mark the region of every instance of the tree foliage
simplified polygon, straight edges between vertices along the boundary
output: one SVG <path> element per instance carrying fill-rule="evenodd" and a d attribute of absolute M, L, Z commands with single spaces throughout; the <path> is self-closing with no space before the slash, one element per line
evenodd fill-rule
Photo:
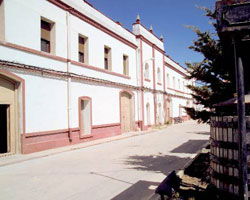
<path fill-rule="evenodd" d="M 202 54 L 204 58 L 200 62 L 190 63 L 186 63 L 189 75 L 185 78 L 197 80 L 195 85 L 188 85 L 188 87 L 193 93 L 192 95 L 197 105 L 202 105 L 202 109 L 186 108 L 187 113 L 194 119 L 199 120 L 199 122 L 209 122 L 210 116 L 217 114 L 216 111 L 216 104 L 229 99 L 233 97 L 234 89 L 234 72 L 232 72 L 233 66 L 233 60 L 224 58 L 222 47 L 221 43 L 216 34 L 208 31 L 203 32 L 197 28 L 193 27 L 189 27 L 194 31 L 197 36 L 197 38 L 189 48 L 196 52 Z M 214 13 L 208 9 L 204 8 L 207 16 L 211 19 L 214 19 Z M 213 20 L 213 25 L 216 29 L 216 24 Z"/>

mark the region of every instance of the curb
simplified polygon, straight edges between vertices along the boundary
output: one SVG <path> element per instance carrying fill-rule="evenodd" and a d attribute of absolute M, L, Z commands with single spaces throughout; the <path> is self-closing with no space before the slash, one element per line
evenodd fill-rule
<path fill-rule="evenodd" d="M 154 133 L 168 128 L 168 126 L 164 127 L 161 129 L 153 129 L 145 131 L 135 132 L 131 132 L 123 135 L 115 136 L 87 142 L 78 144 L 70 145 L 53 149 L 37 152 L 30 154 L 22 154 L 12 155 L 0 158 L 0 167 L 2 167 L 27 161 L 32 160 L 39 158 L 42 158 L 62 153 L 81 149 L 111 142 L 121 140 L 138 136 L 140 136 Z M 17 156 L 19 157 L 14 157 Z"/>

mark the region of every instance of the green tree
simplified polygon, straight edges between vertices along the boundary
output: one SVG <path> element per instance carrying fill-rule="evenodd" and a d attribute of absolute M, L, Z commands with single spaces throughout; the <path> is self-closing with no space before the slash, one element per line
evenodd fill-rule
<path fill-rule="evenodd" d="M 199 62 L 191 63 L 186 63 L 189 74 L 186 78 L 196 80 L 196 85 L 188 85 L 188 87 L 193 93 L 192 95 L 196 103 L 201 105 L 204 107 L 200 110 L 196 110 L 195 108 L 186 108 L 187 113 L 194 119 L 199 120 L 199 122 L 209 122 L 210 116 L 218 114 L 217 110 L 215 105 L 221 102 L 232 98 L 235 92 L 234 87 L 234 72 L 232 72 L 233 68 L 233 56 L 231 57 L 232 59 L 224 59 L 221 42 L 217 36 L 216 33 L 212 33 L 208 31 L 203 32 L 197 28 L 193 27 L 189 27 L 194 31 L 197 36 L 197 38 L 189 48 L 203 55 L 203 59 Z M 213 20 L 213 25 L 216 31 L 215 14 L 208 9 L 204 9 L 206 12 L 206 16 Z"/>

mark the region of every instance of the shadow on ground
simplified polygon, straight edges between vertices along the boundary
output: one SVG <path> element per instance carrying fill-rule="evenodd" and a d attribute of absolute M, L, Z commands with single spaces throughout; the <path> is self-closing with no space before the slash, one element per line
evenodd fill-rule
<path fill-rule="evenodd" d="M 193 134 L 206 135 L 210 135 L 210 132 L 198 132 L 192 131 L 194 132 L 186 132 L 189 133 Z"/>
<path fill-rule="evenodd" d="M 183 144 L 176 148 L 171 151 L 173 153 L 196 153 L 203 148 L 207 146 L 208 142 L 208 140 L 190 140 L 185 143 L 183 143 Z"/>
<path fill-rule="evenodd" d="M 158 195 L 154 194 L 155 188 L 161 183 L 156 182 L 152 182 L 140 180 L 141 181 L 139 181 L 124 191 L 113 198 L 110 200 L 141 200 L 145 199 L 149 200 L 158 199 Z"/>
<path fill-rule="evenodd" d="M 144 171 L 149 171 L 158 173 L 162 173 L 166 175 L 168 175 L 171 171 L 180 169 L 184 167 L 186 163 L 190 161 L 192 159 L 188 158 L 182 158 L 174 156 L 160 155 L 154 156 L 150 155 L 148 156 L 130 156 L 125 162 L 125 164 L 130 165 L 132 169 Z"/>

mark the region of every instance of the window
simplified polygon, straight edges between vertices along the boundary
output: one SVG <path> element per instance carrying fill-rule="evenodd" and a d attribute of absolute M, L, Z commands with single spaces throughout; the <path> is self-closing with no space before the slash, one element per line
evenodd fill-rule
<path fill-rule="evenodd" d="M 111 72 L 111 48 L 105 46 L 104 49 L 104 67 L 106 70 L 110 70 Z"/>
<path fill-rule="evenodd" d="M 180 79 L 178 79 L 178 87 L 179 91 L 181 87 L 180 84 Z"/>
<path fill-rule="evenodd" d="M 157 75 L 158 83 L 161 83 L 161 71 L 159 67 L 157 70 Z"/>
<path fill-rule="evenodd" d="M 176 86 L 175 83 L 175 77 L 173 77 L 173 86 L 174 90 Z"/>
<path fill-rule="evenodd" d="M 149 79 L 149 64 L 147 62 L 145 65 L 145 70 L 144 75 L 145 79 Z"/>
<path fill-rule="evenodd" d="M 128 56 L 124 55 L 123 56 L 123 74 L 128 76 L 129 74 L 129 60 Z"/>
<path fill-rule="evenodd" d="M 79 62 L 84 63 L 88 63 L 88 38 L 83 36 L 79 35 L 78 40 L 78 56 Z"/>
<path fill-rule="evenodd" d="M 4 12 L 4 4 L 3 0 L 0 0 L 0 40 L 2 40 L 2 42 L 5 38 L 5 27 Z"/>
<path fill-rule="evenodd" d="M 169 87 L 170 83 L 169 75 L 168 73 L 166 79 L 167 77 L 167 87 Z"/>
<path fill-rule="evenodd" d="M 49 53 L 54 53 L 55 48 L 54 43 L 55 45 L 54 36 L 54 23 L 47 21 L 49 20 L 41 19 L 41 51 L 43 51 Z"/>

